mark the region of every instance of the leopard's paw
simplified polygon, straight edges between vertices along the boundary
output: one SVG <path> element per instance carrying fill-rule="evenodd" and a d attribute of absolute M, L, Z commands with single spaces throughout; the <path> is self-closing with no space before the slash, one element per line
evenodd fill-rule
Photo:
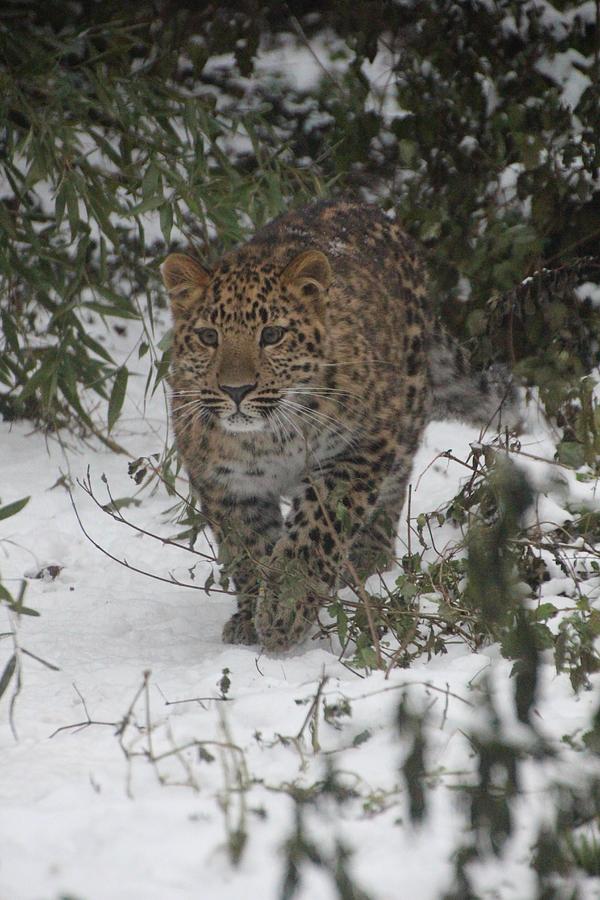
<path fill-rule="evenodd" d="M 286 650 L 298 643 L 305 637 L 316 618 L 317 605 L 312 598 L 292 603 L 263 594 L 258 601 L 255 617 L 255 625 L 259 640 L 265 650 L 274 652 Z"/>
<path fill-rule="evenodd" d="M 223 629 L 222 636 L 223 643 L 250 645 L 259 643 L 259 638 L 251 616 L 246 613 L 236 612 L 226 623 Z"/>

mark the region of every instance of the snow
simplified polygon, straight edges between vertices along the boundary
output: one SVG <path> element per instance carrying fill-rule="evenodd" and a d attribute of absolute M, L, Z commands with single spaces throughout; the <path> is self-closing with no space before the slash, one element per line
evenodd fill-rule
<path fill-rule="evenodd" d="M 361 66 L 361 71 L 369 83 L 370 89 L 364 105 L 365 111 L 374 111 L 383 116 L 388 123 L 405 117 L 409 114 L 400 107 L 397 101 L 395 91 L 391 89 L 395 85 L 397 78 L 395 67 L 397 56 L 396 52 L 380 40 L 376 55 L 372 61 L 364 60 Z"/>
<path fill-rule="evenodd" d="M 519 176 L 524 172 L 524 166 L 520 163 L 513 163 L 504 168 L 500 174 L 498 179 L 499 191 L 499 198 L 506 203 L 512 202 L 517 195 L 517 184 Z"/>
<path fill-rule="evenodd" d="M 529 0 L 520 5 L 518 18 L 520 25 L 519 27 L 512 14 L 507 14 L 502 23 L 503 29 L 508 32 L 516 32 L 526 35 L 530 17 L 537 18 L 541 26 L 554 34 L 556 40 L 561 40 L 565 38 L 576 29 L 582 30 L 585 25 L 593 23 L 596 18 L 596 5 L 594 0 L 587 0 L 587 2 L 578 2 L 569 9 L 559 9 L 556 4 L 547 0 Z M 482 0 L 485 6 L 493 8 L 494 4 L 487 0 Z"/>
<path fill-rule="evenodd" d="M 474 762 L 467 734 L 488 728 L 479 700 L 486 683 L 493 694 L 504 734 L 526 747 L 528 736 L 514 715 L 512 665 L 494 645 L 472 653 L 458 640 L 446 653 L 390 673 L 352 673 L 329 642 L 309 640 L 285 654 L 265 656 L 256 648 L 223 646 L 220 632 L 235 603 L 215 582 L 208 596 L 202 588 L 213 567 L 180 549 L 141 535 L 100 511 L 77 483 L 89 473 L 95 493 L 106 503 L 105 475 L 113 496 L 136 498 L 122 513 L 142 528 L 167 538 L 179 530 L 169 511 L 174 502 L 163 489 L 138 489 L 127 473 L 128 458 L 66 435 L 43 435 L 27 423 L 0 423 L 0 506 L 30 495 L 30 503 L 16 516 L 0 522 L 0 571 L 3 585 L 15 594 L 26 578 L 25 604 L 40 615 L 16 617 L 0 604 L 0 675 L 18 644 L 22 686 L 9 717 L 14 681 L 0 700 L 0 900 L 36 900 L 71 896 L 86 900 L 237 900 L 242 896 L 278 899 L 285 865 L 284 846 L 294 828 L 293 791 L 320 785 L 330 764 L 357 796 L 338 806 L 331 798 L 303 806 L 308 836 L 330 857 L 339 838 L 352 851 L 351 872 L 374 900 L 438 900 L 452 883 L 453 855 L 468 834 L 468 819 L 458 799 L 460 785 L 472 783 Z M 537 892 L 529 861 L 539 825 L 554 811 L 550 785 L 583 776 L 589 764 L 562 737 L 580 740 L 596 710 L 600 675 L 591 675 L 592 690 L 575 693 L 548 653 L 542 668 L 535 720 L 557 754 L 543 765 L 523 764 L 523 792 L 515 807 L 516 828 L 501 857 L 478 866 L 471 872 L 479 897 L 524 900 Z M 539 494 L 530 518 L 543 533 L 573 517 L 573 508 L 599 508 L 597 484 L 554 462 L 557 436 L 530 406 L 518 459 Z M 234 78 L 248 103 L 257 80 L 283 83 L 301 94 L 343 77 L 353 57 L 347 46 L 326 32 L 308 46 L 290 34 L 277 45 L 261 47 L 254 79 Z M 480 433 L 460 423 L 432 423 L 413 469 L 412 517 L 433 510 L 454 496 L 464 479 L 464 467 L 438 455 L 448 450 L 463 460 Z M 400 767 L 409 747 L 394 725 L 400 699 L 405 693 L 415 711 L 426 709 L 428 816 L 419 829 L 411 827 Z M 162 452 L 169 439 L 164 398 L 160 393 L 145 403 L 142 359 L 114 436 L 133 458 Z M 382 45 L 372 63 L 362 64 L 371 88 L 366 108 L 382 111 L 390 122 L 406 114 L 394 100 L 392 56 Z M 540 63 L 540 70 L 559 85 L 565 104 L 574 109 L 589 82 L 583 57 L 570 50 Z M 567 611 L 573 604 L 573 584 L 549 553 L 542 554 L 551 577 L 528 602 L 533 608 L 542 598 Z M 298 900 L 332 900 L 339 895 L 326 871 L 303 866 Z M 148 579 L 108 558 L 83 535 L 63 480 L 72 482 L 74 501 L 84 528 L 107 553 L 174 583 Z M 505 203 L 514 205 L 521 166 L 513 163 L 500 173 L 496 190 Z M 135 359 L 138 336 L 134 322 L 125 337 L 107 336 L 118 357 Z M 558 12 L 550 3 L 534 3 L 544 20 L 564 29 L 573 25 L 574 12 Z M 241 128 L 222 141 L 223 150 L 236 156 L 251 149 L 249 135 Z M 325 126 L 329 120 L 304 98 L 295 111 L 306 112 L 305 131 Z M 209 59 L 205 75 L 236 68 L 233 53 Z M 236 865 L 227 838 L 238 829 L 247 830 L 246 845 Z M 320 685 L 317 744 L 304 722 Z M 147 244 L 162 238 L 155 210 L 143 216 Z M 433 527 L 438 550 L 458 538 L 449 523 Z M 348 701 L 350 714 L 326 721 L 323 706 Z M 586 282 L 577 294 L 600 306 L 599 286 Z M 599 896 L 599 881 L 579 883 L 581 898 Z M 35 187 L 45 210 L 54 208 L 52 195 L 42 183 Z M 585 582 L 590 602 L 598 602 L 600 578 Z M 576 11 L 582 19 L 593 20 L 596 5 L 590 1 Z M 399 554 L 407 551 L 406 510 L 400 527 Z M 481 81 L 490 110 L 497 101 L 488 78 Z M 223 92 L 204 86 L 216 95 L 218 111 L 231 102 Z M 220 686 L 226 668 L 232 685 L 223 697 Z M 471 292 L 468 280 L 458 283 L 461 300 Z M 210 545 L 201 537 L 195 549 L 211 555 Z M 468 154 L 476 146 L 468 135 L 460 144 Z M 114 215 L 113 222 L 133 227 L 131 220 Z M 384 578 L 392 587 L 399 569 Z M 184 240 L 175 225 L 172 239 Z M 382 145 L 393 137 L 383 130 Z"/>
<path fill-rule="evenodd" d="M 316 92 L 323 77 L 327 79 L 336 80 L 346 72 L 354 55 L 343 40 L 332 31 L 325 29 L 317 35 L 312 36 L 310 42 L 301 35 L 281 34 L 273 46 L 259 48 L 254 69 L 256 77 L 282 79 L 292 88 L 299 92 Z"/>
<path fill-rule="evenodd" d="M 584 92 L 592 83 L 590 77 L 580 70 L 589 66 L 587 59 L 578 51 L 570 47 L 567 51 L 556 53 L 550 58 L 545 58 L 538 61 L 536 67 L 540 73 L 546 76 L 560 86 L 562 100 L 565 106 L 575 110 Z"/>
<path fill-rule="evenodd" d="M 580 300 L 589 300 L 593 308 L 598 309 L 600 308 L 600 285 L 592 282 L 584 282 L 575 289 L 575 293 Z"/>
<path fill-rule="evenodd" d="M 338 838 L 352 850 L 351 872 L 375 900 L 437 899 L 452 881 L 452 856 L 468 826 L 455 792 L 472 770 L 468 730 L 486 726 L 477 700 L 487 679 L 496 698 L 502 725 L 514 740 L 524 740 L 511 701 L 510 663 L 492 646 L 473 654 L 458 642 L 446 654 L 391 673 L 352 674 L 325 640 L 308 642 L 283 655 L 265 656 L 256 648 L 223 646 L 220 629 L 234 607 L 233 598 L 200 590 L 212 566 L 200 562 L 190 583 L 190 555 L 137 533 L 103 514 L 75 482 L 89 474 L 96 495 L 105 503 L 105 475 L 114 497 L 134 496 L 139 503 L 122 510 L 136 524 L 167 537 L 177 530 L 166 514 L 173 501 L 162 491 L 138 490 L 127 474 L 127 459 L 99 446 L 83 446 L 67 436 L 43 436 L 26 423 L 0 424 L 3 504 L 31 495 L 23 512 L 2 522 L 0 567 L 4 585 L 16 593 L 22 578 L 53 564 L 62 568 L 55 579 L 28 577 L 25 603 L 41 615 L 17 618 L 1 608 L 0 671 L 13 651 L 13 629 L 21 654 L 22 689 L 14 702 L 14 736 L 9 723 L 10 687 L 0 702 L 1 791 L 0 842 L 0 898 L 22 900 L 71 895 L 87 900 L 237 899 L 242 895 L 278 898 L 284 870 L 284 843 L 292 834 L 295 810 L 289 787 L 308 788 L 323 780 L 330 762 L 357 796 L 338 807 L 332 799 L 304 807 L 307 832 L 322 851 L 332 855 Z M 539 821 L 548 814 L 547 785 L 567 763 L 579 767 L 576 751 L 560 743 L 562 736 L 587 729 L 597 701 L 589 691 L 575 697 L 566 676 L 558 676 L 548 658 L 537 708 L 541 729 L 558 751 L 541 776 L 538 766 L 525 765 L 525 794 L 517 803 L 517 827 L 501 861 L 473 870 L 480 896 L 522 900 L 534 891 L 529 860 Z M 433 423 L 415 462 L 412 515 L 431 510 L 453 496 L 463 476 L 463 467 L 447 459 L 432 461 L 443 450 L 464 458 L 479 433 L 458 423 Z M 399 701 L 405 691 L 414 710 L 427 709 L 428 817 L 419 830 L 409 824 L 400 766 L 408 747 L 394 726 Z M 135 457 L 161 451 L 167 437 L 164 402 L 159 392 L 143 409 L 144 372 L 130 378 L 131 391 L 115 437 Z M 565 520 L 565 496 L 576 490 L 592 494 L 594 484 L 577 482 L 573 472 L 561 468 L 562 494 L 553 487 L 554 464 L 522 458 L 543 494 L 541 516 Z M 75 505 L 86 530 L 105 550 L 143 570 L 190 584 L 196 589 L 150 580 L 110 561 L 84 537 L 60 477 L 72 479 Z M 322 701 L 329 705 L 348 699 L 351 714 L 325 722 L 321 704 L 316 745 L 304 721 L 322 678 Z M 303 867 L 300 900 L 332 900 L 336 895 L 331 877 L 322 869 Z M 531 412 L 522 449 L 552 461 L 552 435 Z M 249 835 L 237 866 L 228 851 L 228 835 L 241 826 Z M 132 323 L 117 350 L 124 359 L 139 337 Z M 566 588 L 558 569 L 545 589 L 545 599 Z M 218 684 L 226 668 L 232 683 L 224 701 Z M 441 547 L 453 535 L 446 524 L 435 533 Z M 210 553 L 210 547 L 199 539 L 195 549 Z"/>
<path fill-rule="evenodd" d="M 334 79 L 342 75 L 349 67 L 353 54 L 342 40 L 331 31 L 324 30 L 318 35 L 312 37 L 310 43 L 299 36 L 285 32 L 268 44 L 263 43 L 259 48 L 254 58 L 253 79 L 236 78 L 237 84 L 247 86 L 251 91 L 253 83 L 257 80 L 270 83 L 272 88 L 278 83 L 300 93 L 316 91 L 323 77 Z M 206 63 L 203 70 L 204 75 L 212 75 L 236 69 L 235 53 L 225 53 L 218 55 L 213 55 Z"/>

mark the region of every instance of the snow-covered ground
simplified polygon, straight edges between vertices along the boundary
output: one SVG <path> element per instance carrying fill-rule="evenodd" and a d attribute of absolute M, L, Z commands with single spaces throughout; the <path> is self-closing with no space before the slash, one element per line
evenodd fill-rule
<path fill-rule="evenodd" d="M 389 673 L 354 674 L 326 641 L 308 641 L 287 654 L 265 656 L 256 648 L 223 646 L 220 630 L 235 606 L 231 596 L 201 590 L 212 566 L 110 519 L 76 483 L 88 473 L 98 497 L 107 502 L 105 476 L 114 498 L 135 497 L 122 512 L 141 528 L 167 537 L 178 530 L 167 512 L 174 504 L 163 489 L 140 491 L 127 473 L 128 459 L 95 442 L 83 445 L 67 434 L 44 437 L 27 423 L 0 423 L 0 506 L 30 496 L 29 504 L 16 516 L 0 521 L 0 576 L 14 596 L 26 579 L 25 605 L 40 615 L 17 617 L 0 604 L 0 680 L 15 652 L 19 665 L 0 700 L 0 900 L 281 900 L 290 841 L 300 798 L 306 835 L 331 866 L 301 864 L 298 900 L 339 899 L 332 875 L 337 841 L 348 849 L 350 873 L 372 900 L 439 900 L 452 883 L 455 851 L 469 841 L 469 823 L 459 787 L 473 782 L 474 754 L 468 735 L 488 727 L 480 698 L 490 687 L 504 734 L 525 747 L 530 737 L 515 719 L 510 663 L 494 645 L 474 654 L 458 641 L 447 653 Z M 598 704 L 600 674 L 589 677 L 593 689 L 575 694 L 566 675 L 558 675 L 549 651 L 542 670 L 534 718 L 556 757 L 522 763 L 522 792 L 514 804 L 515 828 L 501 855 L 470 872 L 478 897 L 524 900 L 537 896 L 531 861 L 540 823 L 553 820 L 555 783 L 577 784 L 594 762 L 578 749 Z M 218 112 L 262 104 L 261 84 L 297 92 L 285 97 L 286 111 L 304 115 L 307 133 L 328 121 L 309 92 L 324 78 L 341 78 L 353 60 L 352 50 L 327 31 L 309 47 L 290 34 L 274 46 L 261 48 L 253 79 L 236 76 L 231 54 L 209 59 L 205 74 L 230 73 L 201 91 L 214 96 Z M 594 481 L 577 481 L 573 472 L 539 460 L 553 460 L 556 435 L 530 410 L 520 460 L 539 493 L 534 513 L 538 521 L 559 525 L 571 516 L 568 506 L 599 508 L 600 498 Z M 464 460 L 477 431 L 457 423 L 433 423 L 415 462 L 411 514 L 427 513 L 455 495 L 466 470 L 436 456 L 447 449 Z M 143 360 L 130 380 L 125 409 L 113 436 L 133 458 L 162 452 L 168 439 L 165 401 L 160 392 L 145 405 Z M 395 721 L 402 696 L 416 712 L 426 709 L 427 816 L 419 828 L 411 826 L 402 767 L 410 743 Z M 388 48 L 382 45 L 374 61 L 362 65 L 371 90 L 365 108 L 384 112 L 390 122 L 404 115 L 390 86 L 393 70 Z M 566 104 L 573 108 L 590 82 L 573 50 L 540 61 L 538 71 L 555 82 Z M 597 15 L 594 2 L 561 12 L 542 0 L 531 5 L 561 33 Z M 572 606 L 573 582 L 548 560 L 551 578 L 540 590 L 544 602 Z M 109 559 L 83 534 L 66 487 L 70 483 L 83 528 L 107 553 L 166 580 L 152 580 Z M 497 189 L 502 202 L 516 204 L 517 165 L 500 173 Z M 104 336 L 122 362 L 136 349 L 136 325 L 129 325 L 126 337 Z M 250 137 L 240 126 L 222 145 L 230 156 L 249 150 Z M 147 246 L 162 236 L 155 210 L 144 216 Z M 581 900 L 600 897 L 600 879 L 579 882 Z M 324 791 L 332 777 L 353 794 L 343 802 Z M 55 209 L 49 185 L 36 185 L 42 208 Z M 435 533 L 438 549 L 452 536 L 449 524 Z M 587 595 L 598 604 L 599 578 L 587 582 Z M 598 287 L 590 283 L 579 288 L 598 306 Z M 517 22 L 507 15 L 503 28 L 518 32 Z M 203 537 L 195 550 L 212 553 Z M 175 227 L 171 237 L 186 241 Z"/>
<path fill-rule="evenodd" d="M 127 459 L 101 447 L 79 446 L 73 438 L 45 437 L 26 423 L 0 424 L 2 504 L 32 496 L 24 511 L 0 524 L 0 569 L 4 583 L 14 594 L 27 576 L 26 605 L 41 614 L 19 618 L 1 608 L 0 673 L 19 643 L 21 687 L 9 718 L 15 679 L 0 701 L 0 900 L 193 900 L 236 900 L 247 896 L 279 900 L 286 862 L 285 845 L 295 828 L 295 796 L 318 786 L 333 765 L 339 781 L 355 794 L 343 804 L 322 796 L 318 805 L 303 804 L 306 833 L 324 855 L 333 858 L 337 840 L 351 850 L 350 872 L 373 900 L 438 899 L 452 881 L 453 853 L 466 837 L 467 824 L 456 788 L 468 780 L 474 764 L 467 734 L 481 718 L 479 700 L 485 679 L 491 684 L 505 729 L 520 737 L 511 699 L 510 662 L 502 659 L 496 646 L 474 654 L 458 643 L 448 654 L 391 673 L 353 674 L 324 641 L 307 643 L 279 656 L 260 655 L 259 648 L 223 646 L 220 628 L 233 609 L 233 598 L 148 579 L 109 560 L 82 534 L 64 483 L 89 474 L 98 496 L 105 503 L 105 474 L 114 497 L 135 496 L 139 503 L 122 510 L 137 525 L 166 536 L 177 530 L 164 513 L 173 504 L 164 491 L 138 491 L 127 472 Z M 566 675 L 558 676 L 548 658 L 536 710 L 540 730 L 557 747 L 558 759 L 524 769 L 523 793 L 516 805 L 517 827 L 501 858 L 473 874 L 480 896 L 522 900 L 535 895 L 530 860 L 538 825 L 552 810 L 547 784 L 558 777 L 575 778 L 580 755 L 560 739 L 587 729 L 597 702 L 593 692 L 573 693 Z M 192 557 L 111 520 L 75 485 L 74 499 L 85 530 L 107 551 L 141 569 L 187 582 Z M 439 452 L 450 449 L 463 458 L 477 433 L 458 423 L 432 423 L 416 460 L 412 514 L 427 511 L 454 495 L 465 470 L 445 460 L 428 465 Z M 400 767 L 408 748 L 394 721 L 404 692 L 415 710 L 428 708 L 426 757 L 429 815 L 418 830 L 410 824 Z M 144 375 L 130 379 L 130 392 L 115 437 L 133 457 L 162 451 L 166 432 L 165 399 L 158 394 L 142 414 Z M 328 869 L 302 864 L 300 900 L 328 900 L 338 896 Z M 530 460 L 528 466 L 540 487 L 554 484 L 550 512 L 560 519 L 566 500 L 549 476 L 555 467 Z M 552 459 L 553 447 L 544 425 L 533 420 L 523 441 L 532 454 Z M 594 484 L 581 485 L 567 472 L 567 488 L 593 497 Z M 202 585 L 211 567 L 200 563 L 192 585 Z M 60 566 L 58 577 L 34 578 L 45 566 Z M 590 880 L 580 896 L 598 896 L 599 887 Z M 327 709 L 347 699 L 346 716 Z M 314 717 L 310 704 L 320 688 Z M 195 549 L 211 551 L 200 539 Z M 230 687 L 221 681 L 227 668 Z"/>

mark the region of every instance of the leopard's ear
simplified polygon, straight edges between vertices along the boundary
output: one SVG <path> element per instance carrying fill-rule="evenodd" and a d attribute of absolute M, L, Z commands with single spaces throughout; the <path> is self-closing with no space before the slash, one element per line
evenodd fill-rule
<path fill-rule="evenodd" d="M 324 294 L 332 279 L 332 271 L 328 260 L 323 252 L 316 250 L 307 250 L 296 256 L 286 267 L 282 273 L 281 278 L 284 285 L 292 288 L 301 295 L 309 297 L 315 297 Z"/>
<path fill-rule="evenodd" d="M 184 254 L 174 253 L 168 256 L 161 266 L 161 272 L 164 284 L 170 295 L 173 314 L 176 315 L 185 310 L 190 301 L 197 299 L 198 295 L 205 289 L 210 279 L 210 274 L 202 265 L 192 258 Z"/>

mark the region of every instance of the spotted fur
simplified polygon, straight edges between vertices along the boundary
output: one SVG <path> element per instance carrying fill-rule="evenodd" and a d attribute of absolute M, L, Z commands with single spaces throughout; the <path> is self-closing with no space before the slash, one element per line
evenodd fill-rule
<path fill-rule="evenodd" d="M 302 638 L 349 563 L 363 576 L 388 564 L 394 552 L 393 534 L 400 514 L 416 448 L 433 406 L 432 389 L 437 371 L 440 396 L 451 353 L 431 348 L 435 334 L 423 267 L 413 241 L 375 207 L 345 202 L 319 202 L 276 219 L 241 247 L 225 255 L 210 273 L 189 257 L 173 253 L 163 265 L 163 276 L 171 297 L 173 313 L 172 414 L 179 452 L 219 545 L 221 561 L 234 580 L 238 594 L 238 610 L 223 630 L 225 642 L 260 643 L 268 650 L 285 649 Z M 289 499 L 290 511 L 283 519 L 280 499 Z"/>

